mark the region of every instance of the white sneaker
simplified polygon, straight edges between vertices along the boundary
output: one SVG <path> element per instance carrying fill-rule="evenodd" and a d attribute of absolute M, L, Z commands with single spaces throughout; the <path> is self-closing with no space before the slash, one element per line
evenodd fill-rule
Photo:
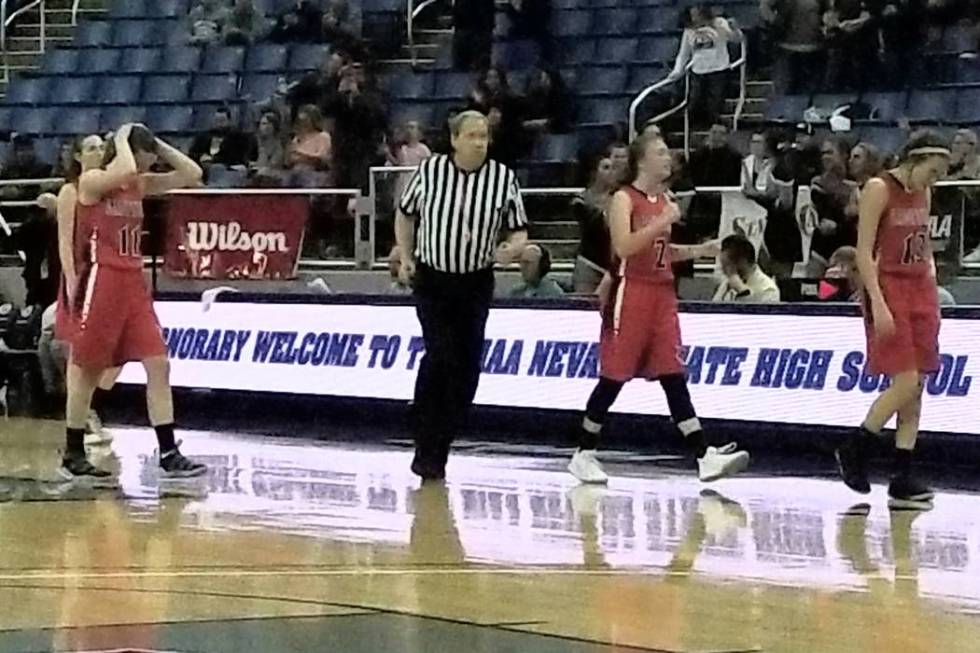
<path fill-rule="evenodd" d="M 712 490 L 706 489 L 700 493 L 699 502 L 697 510 L 704 520 L 706 532 L 717 539 L 723 539 L 743 528 L 747 527 L 748 523 L 747 514 L 740 504 Z"/>
<path fill-rule="evenodd" d="M 84 444 L 89 445 L 105 445 L 111 443 L 113 439 L 112 433 L 106 430 L 98 414 L 94 410 L 89 412 L 88 418 L 86 423 Z"/>
<path fill-rule="evenodd" d="M 608 476 L 603 470 L 600 464 L 596 458 L 596 452 L 593 450 L 577 450 L 568 466 L 569 472 L 583 483 L 596 484 L 604 484 L 608 482 Z"/>
<path fill-rule="evenodd" d="M 742 451 L 738 451 L 736 443 L 730 443 L 720 448 L 708 447 L 704 456 L 698 459 L 699 479 L 703 482 L 711 482 L 727 476 L 735 475 L 747 468 L 750 460 L 749 453 Z"/>
<path fill-rule="evenodd" d="M 980 263 L 980 247 L 978 247 L 971 252 L 963 257 L 962 262 L 967 263 Z"/>
<path fill-rule="evenodd" d="M 608 490 L 595 484 L 581 484 L 570 490 L 567 495 L 573 510 L 578 517 L 594 518 L 598 515 L 603 497 Z"/>

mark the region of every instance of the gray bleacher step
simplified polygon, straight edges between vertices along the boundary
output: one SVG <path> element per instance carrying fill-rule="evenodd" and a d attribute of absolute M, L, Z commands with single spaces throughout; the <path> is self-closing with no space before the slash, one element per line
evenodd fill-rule
<path fill-rule="evenodd" d="M 534 239 L 538 244 L 548 249 L 551 254 L 553 259 L 563 259 L 565 260 L 572 259 L 576 256 L 579 246 L 579 240 L 553 239 Z"/>
<path fill-rule="evenodd" d="M 768 98 L 753 98 L 747 97 L 743 106 L 743 114 L 750 113 L 763 113 L 768 102 Z M 734 114 L 738 104 L 738 99 L 726 99 L 725 104 L 725 114 Z"/>
<path fill-rule="evenodd" d="M 74 33 L 75 27 L 70 24 L 55 24 L 47 23 L 45 26 L 45 33 L 48 40 L 53 38 L 66 39 L 71 39 Z M 27 34 L 38 34 L 40 29 L 40 24 L 36 23 L 25 23 L 20 25 Z"/>
<path fill-rule="evenodd" d="M 410 69 L 413 64 L 419 67 L 427 67 L 435 65 L 435 59 L 429 58 L 420 58 L 414 61 L 410 58 L 399 58 L 397 59 L 383 59 L 378 62 L 380 66 L 406 66 Z"/>
<path fill-rule="evenodd" d="M 571 221 L 548 220 L 532 222 L 530 229 L 533 238 L 538 239 L 565 240 L 577 240 L 579 236 L 579 226 L 577 222 Z"/>
<path fill-rule="evenodd" d="M 434 60 L 438 53 L 444 46 L 441 44 L 416 43 L 415 48 L 416 56 L 420 58 L 432 59 Z M 401 49 L 401 55 L 409 59 L 411 56 L 411 50 L 409 45 L 403 45 Z"/>
<path fill-rule="evenodd" d="M 42 54 L 39 52 L 18 52 L 16 53 L 8 53 L 6 56 L 7 63 L 11 70 L 33 69 L 39 65 Z"/>
<path fill-rule="evenodd" d="M 774 84 L 770 81 L 758 80 L 746 81 L 746 97 L 749 98 L 767 99 L 774 94 Z"/>

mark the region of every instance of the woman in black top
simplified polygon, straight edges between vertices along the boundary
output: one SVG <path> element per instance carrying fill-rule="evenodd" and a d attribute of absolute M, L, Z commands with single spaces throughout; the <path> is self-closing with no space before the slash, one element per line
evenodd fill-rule
<path fill-rule="evenodd" d="M 814 177 L 811 183 L 811 201 L 817 217 L 817 224 L 813 235 L 808 266 L 808 278 L 821 278 L 831 256 L 839 247 L 856 245 L 857 185 L 847 178 L 850 145 L 841 139 L 827 139 L 821 149 L 822 174 Z"/>
<path fill-rule="evenodd" d="M 611 198 L 618 185 L 611 159 L 603 156 L 597 161 L 588 186 L 583 193 L 573 199 L 571 207 L 574 215 L 579 224 L 581 240 L 573 274 L 574 293 L 591 294 L 595 292 L 608 268 L 610 260 L 610 237 L 606 213 Z"/>

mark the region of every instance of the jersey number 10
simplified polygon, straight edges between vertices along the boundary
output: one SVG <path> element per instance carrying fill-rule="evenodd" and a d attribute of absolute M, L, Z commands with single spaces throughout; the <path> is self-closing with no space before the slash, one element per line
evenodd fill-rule
<path fill-rule="evenodd" d="M 923 231 L 918 231 L 909 235 L 905 238 L 903 247 L 902 262 L 905 265 L 910 265 L 922 262 L 926 258 L 927 246 L 927 234 Z"/>
<path fill-rule="evenodd" d="M 142 229 L 138 226 L 125 226 L 120 229 L 118 234 L 119 242 L 119 254 L 123 257 L 142 257 L 141 247 Z"/>

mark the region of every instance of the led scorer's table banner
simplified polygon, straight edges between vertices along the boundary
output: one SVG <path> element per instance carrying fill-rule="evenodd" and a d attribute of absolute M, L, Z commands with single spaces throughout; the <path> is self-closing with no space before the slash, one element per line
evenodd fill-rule
<path fill-rule="evenodd" d="M 198 301 L 158 301 L 156 305 L 170 350 L 173 385 L 183 387 L 409 400 L 424 346 L 413 306 L 397 305 L 215 302 L 206 313 Z M 738 313 L 734 312 L 683 312 L 681 316 L 689 378 L 695 404 L 702 417 L 815 425 L 851 426 L 860 422 L 885 380 L 863 375 L 864 339 L 861 319 L 852 316 Z M 476 400 L 479 404 L 550 409 L 582 409 L 595 383 L 598 367 L 599 314 L 594 310 L 574 309 L 493 308 L 490 314 L 481 382 Z M 980 320 L 944 318 L 941 340 L 942 370 L 928 380 L 922 426 L 926 430 L 959 433 L 980 433 L 980 390 L 974 379 L 980 375 Z M 613 409 L 621 412 L 666 415 L 668 410 L 659 385 L 637 380 L 627 385 Z M 139 366 L 128 365 L 121 380 L 141 383 L 145 378 Z"/>

